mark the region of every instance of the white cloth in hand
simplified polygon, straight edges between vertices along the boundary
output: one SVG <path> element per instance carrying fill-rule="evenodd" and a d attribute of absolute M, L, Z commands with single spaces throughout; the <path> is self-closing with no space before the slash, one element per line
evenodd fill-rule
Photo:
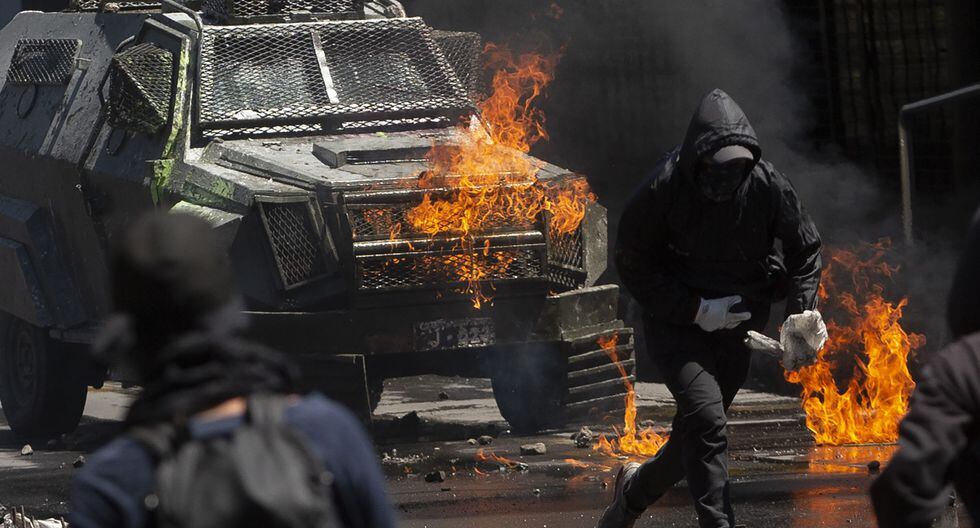
<path fill-rule="evenodd" d="M 717 299 L 702 299 L 694 322 L 705 331 L 712 332 L 722 329 L 733 329 L 743 322 L 752 318 L 751 312 L 731 312 L 732 307 L 742 302 L 742 296 L 730 296 Z"/>
<path fill-rule="evenodd" d="M 817 359 L 817 354 L 825 345 L 828 339 L 828 332 L 821 314 L 815 310 L 809 310 L 799 314 L 790 315 L 781 327 L 780 342 L 783 349 L 783 366 L 786 370 L 795 371 L 803 367 L 813 365 Z"/>

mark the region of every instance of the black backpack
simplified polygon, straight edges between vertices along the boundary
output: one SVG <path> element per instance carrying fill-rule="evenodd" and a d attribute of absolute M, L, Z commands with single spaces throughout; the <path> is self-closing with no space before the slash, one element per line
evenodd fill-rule
<path fill-rule="evenodd" d="M 132 429 L 129 435 L 148 449 L 157 462 L 155 492 L 144 499 L 150 525 L 159 528 L 243 528 L 253 526 L 267 528 L 340 528 L 333 502 L 332 477 L 311 453 L 297 433 L 282 424 L 282 420 L 288 401 L 284 395 L 257 394 L 249 397 L 245 423 L 227 436 L 203 439 L 191 438 L 186 428 L 170 423 Z"/>

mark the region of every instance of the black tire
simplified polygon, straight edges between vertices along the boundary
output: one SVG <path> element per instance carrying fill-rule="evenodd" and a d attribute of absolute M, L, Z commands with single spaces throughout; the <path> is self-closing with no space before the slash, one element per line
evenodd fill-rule
<path fill-rule="evenodd" d="M 17 435 L 25 438 L 38 437 L 50 437 L 73 431 L 77 426 L 82 415 L 87 394 L 87 383 L 81 374 L 80 360 L 48 336 L 45 331 L 19 319 L 0 314 L 0 399 L 7 422 Z"/>
<path fill-rule="evenodd" d="M 563 426 L 566 420 L 563 410 L 563 401 L 566 389 L 567 363 L 559 346 L 540 344 L 530 344 L 516 349 L 497 352 L 493 360 L 492 385 L 494 396 L 501 415 L 508 421 L 513 431 L 519 434 L 531 434 L 545 429 Z"/>

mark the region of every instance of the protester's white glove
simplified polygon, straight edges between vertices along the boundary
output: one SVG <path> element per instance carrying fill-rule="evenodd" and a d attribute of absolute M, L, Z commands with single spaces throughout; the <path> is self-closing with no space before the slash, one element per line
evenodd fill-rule
<path fill-rule="evenodd" d="M 802 367 L 814 364 L 817 359 L 817 354 L 825 345 L 828 339 L 827 327 L 820 313 L 815 310 L 809 310 L 799 314 L 790 315 L 781 327 L 780 344 L 783 350 L 783 365 L 786 370 L 795 371 Z"/>
<path fill-rule="evenodd" d="M 731 329 L 752 318 L 751 313 L 746 311 L 740 312 L 731 312 L 732 307 L 744 301 L 741 296 L 730 296 L 717 299 L 702 299 L 694 321 L 699 327 L 708 332 L 713 332 L 722 329 Z"/>

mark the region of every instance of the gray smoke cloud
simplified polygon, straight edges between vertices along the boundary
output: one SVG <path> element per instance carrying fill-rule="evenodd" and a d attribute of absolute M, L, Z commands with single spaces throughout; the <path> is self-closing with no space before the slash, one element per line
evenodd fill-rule
<path fill-rule="evenodd" d="M 813 111 L 793 75 L 804 54 L 793 34 L 780 0 L 742 0 L 735 2 L 689 0 L 682 2 L 650 2 L 644 4 L 642 18 L 662 49 L 663 69 L 653 73 L 661 77 L 668 100 L 663 101 L 663 135 L 659 139 L 665 149 L 682 138 L 692 111 L 700 96 L 716 87 L 725 90 L 743 107 L 760 137 L 764 156 L 791 179 L 826 236 L 835 239 L 849 239 L 855 234 L 865 238 L 874 233 L 891 234 L 894 226 L 888 225 L 888 210 L 898 211 L 897 197 L 883 197 L 867 175 L 831 150 L 815 151 L 810 146 L 806 135 L 814 118 Z M 858 228 L 872 233 L 853 233 Z"/>
<path fill-rule="evenodd" d="M 948 341 L 944 317 L 946 297 L 957 255 L 951 242 L 961 231 L 958 226 L 950 231 L 956 235 L 920 240 L 914 249 L 900 245 L 899 197 L 893 188 L 881 188 L 872 174 L 850 162 L 830 148 L 815 148 L 806 136 L 814 119 L 814 111 L 794 75 L 805 55 L 779 0 L 742 0 L 735 2 L 711 0 L 686 0 L 682 2 L 661 1 L 644 3 L 639 16 L 662 49 L 663 64 L 655 73 L 663 86 L 661 120 L 663 126 L 654 137 L 664 150 L 680 140 L 699 97 L 717 86 L 728 92 L 743 108 L 759 134 L 764 156 L 791 179 L 830 247 L 889 237 L 896 239 L 895 251 L 889 258 L 904 269 L 888 292 L 910 298 L 908 317 L 913 328 L 928 335 L 930 350 Z"/>

